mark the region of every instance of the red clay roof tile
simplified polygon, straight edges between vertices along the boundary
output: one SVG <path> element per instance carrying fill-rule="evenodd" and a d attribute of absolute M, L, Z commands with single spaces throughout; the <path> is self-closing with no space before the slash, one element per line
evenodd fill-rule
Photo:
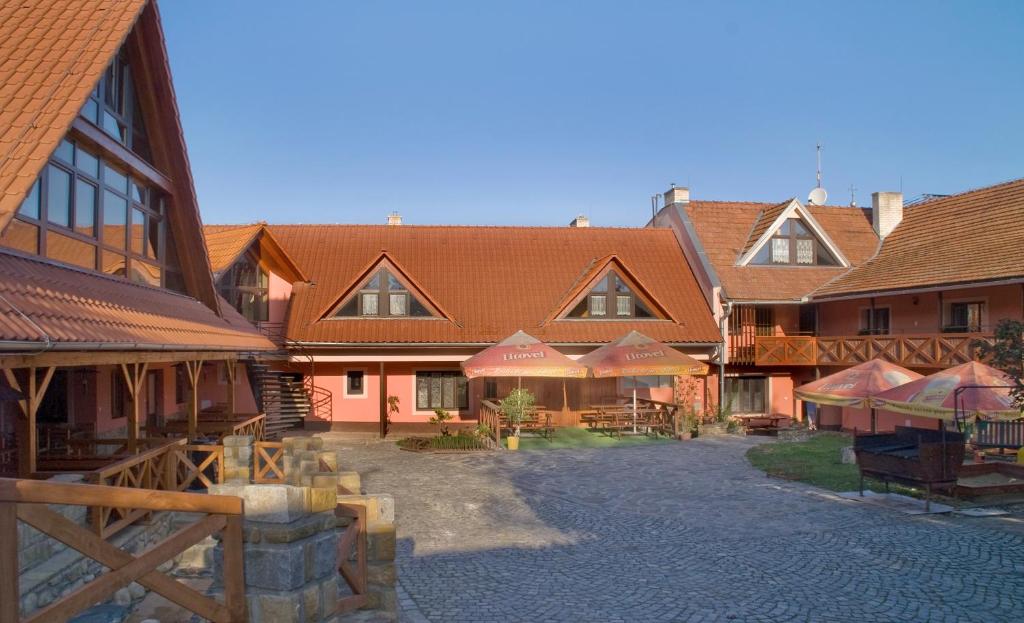
<path fill-rule="evenodd" d="M 658 340 L 674 343 L 712 343 L 721 339 L 707 304 L 672 232 L 666 229 L 322 225 L 268 225 L 271 232 L 313 283 L 296 285 L 289 318 L 288 337 L 296 341 L 334 343 L 495 343 L 522 328 L 546 343 L 599 343 L 614 340 L 634 328 Z M 638 281 L 680 322 L 654 320 L 606 321 L 557 320 L 543 323 L 594 260 L 614 254 L 627 264 Z M 320 319 L 320 313 L 340 296 L 358 273 L 384 251 L 402 265 L 417 283 L 453 317 L 455 322 L 444 319 Z"/>
<path fill-rule="evenodd" d="M 1024 178 L 907 206 L 901 223 L 886 237 L 877 254 L 868 261 L 817 289 L 812 296 L 819 298 L 952 284 L 1024 278 Z"/>
<path fill-rule="evenodd" d="M 276 347 L 256 331 L 252 325 L 232 310 L 223 319 L 197 300 L 165 290 L 136 284 L 124 280 L 55 265 L 45 261 L 0 250 L 0 272 L 5 278 L 0 280 L 0 340 L 21 341 L 43 341 L 48 337 L 52 342 L 74 344 L 102 343 L 114 347 L 195 350 L 272 350 Z M 225 302 L 225 310 L 231 309 Z"/>

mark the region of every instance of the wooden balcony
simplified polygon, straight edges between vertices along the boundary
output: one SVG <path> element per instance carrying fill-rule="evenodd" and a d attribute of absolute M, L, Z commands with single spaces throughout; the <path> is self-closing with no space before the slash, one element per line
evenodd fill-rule
<path fill-rule="evenodd" d="M 820 365 L 851 366 L 876 358 L 880 358 L 906 367 L 929 368 L 947 368 L 974 360 L 978 341 L 992 342 L 992 335 L 980 333 L 938 333 L 932 334 L 871 335 L 853 336 L 756 336 L 754 343 L 754 364 L 758 366 L 805 366 Z"/>

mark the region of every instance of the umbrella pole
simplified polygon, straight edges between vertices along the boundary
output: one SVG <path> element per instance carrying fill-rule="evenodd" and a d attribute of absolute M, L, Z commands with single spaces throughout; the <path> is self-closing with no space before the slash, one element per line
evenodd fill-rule
<path fill-rule="evenodd" d="M 632 396 L 633 400 L 633 433 L 636 434 L 637 432 L 637 406 L 636 383 L 636 378 L 634 375 L 633 380 L 633 392 Z"/>
<path fill-rule="evenodd" d="M 877 417 L 876 410 L 873 406 L 870 410 L 871 429 L 871 433 L 874 434 L 877 432 Z"/>

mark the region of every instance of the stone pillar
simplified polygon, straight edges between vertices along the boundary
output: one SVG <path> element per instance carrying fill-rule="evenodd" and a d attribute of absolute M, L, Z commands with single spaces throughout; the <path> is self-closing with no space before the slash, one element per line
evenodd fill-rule
<path fill-rule="evenodd" d="M 224 456 L 224 479 L 226 483 L 249 483 L 253 475 L 253 435 L 230 435 L 223 438 Z"/>
<path fill-rule="evenodd" d="M 246 593 L 250 622 L 290 623 L 330 621 L 334 619 L 338 598 L 337 552 L 339 533 L 334 512 L 336 490 L 306 488 L 287 485 L 258 485 L 229 483 L 210 487 L 210 494 L 233 495 L 243 498 L 245 513 L 244 532 Z M 222 578 L 223 556 L 222 543 L 214 551 L 215 578 Z"/>

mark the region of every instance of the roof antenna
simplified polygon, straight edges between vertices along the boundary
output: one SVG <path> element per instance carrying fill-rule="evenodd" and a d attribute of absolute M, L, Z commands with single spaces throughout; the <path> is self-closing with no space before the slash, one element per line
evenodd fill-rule
<path fill-rule="evenodd" d="M 856 198 L 855 194 L 857 189 L 852 183 L 849 188 L 850 194 L 851 195 L 850 202 L 850 207 L 857 207 Z"/>
<path fill-rule="evenodd" d="M 816 159 L 817 163 L 816 172 L 816 186 L 809 194 L 808 199 L 808 203 L 812 205 L 824 205 L 827 200 L 827 192 L 821 186 L 821 154 L 822 146 L 819 141 L 816 145 Z"/>

